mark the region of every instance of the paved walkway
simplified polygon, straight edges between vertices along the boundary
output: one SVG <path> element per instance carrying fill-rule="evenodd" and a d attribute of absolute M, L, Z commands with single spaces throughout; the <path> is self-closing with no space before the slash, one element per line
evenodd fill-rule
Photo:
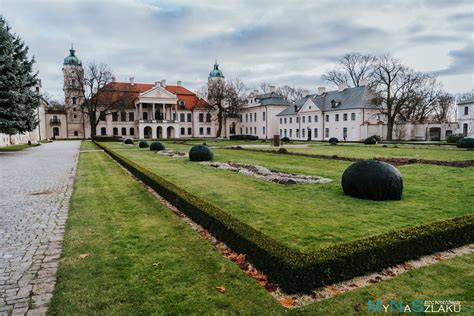
<path fill-rule="evenodd" d="M 79 141 L 59 141 L 16 152 L 0 153 L 0 315 L 15 314 L 44 315 L 55 284 L 55 276 L 60 255 L 69 199 L 72 189 L 80 143 Z"/>

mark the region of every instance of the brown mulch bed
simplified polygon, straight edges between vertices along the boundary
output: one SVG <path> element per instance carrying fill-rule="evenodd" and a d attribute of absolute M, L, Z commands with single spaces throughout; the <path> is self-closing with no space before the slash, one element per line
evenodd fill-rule
<path fill-rule="evenodd" d="M 417 164 L 415 163 L 424 164 L 429 164 L 434 165 L 456 167 L 461 168 L 470 167 L 474 166 L 474 160 L 454 161 L 426 160 L 428 159 L 402 158 L 391 158 L 375 157 L 373 159 L 389 163 L 393 165 L 400 165 Z M 292 152 L 287 151 L 284 147 L 277 150 L 267 150 L 244 148 L 240 146 L 235 146 L 228 149 L 268 153 L 279 154 L 312 158 L 329 159 L 334 160 L 349 161 L 353 162 L 358 161 L 363 159 L 354 158 L 346 157 L 342 157 L 335 155 L 325 155 L 311 154 Z"/>

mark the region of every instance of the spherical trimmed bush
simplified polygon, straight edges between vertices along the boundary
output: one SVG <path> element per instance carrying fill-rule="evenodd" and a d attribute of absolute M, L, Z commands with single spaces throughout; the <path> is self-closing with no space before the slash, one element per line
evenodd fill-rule
<path fill-rule="evenodd" d="M 191 161 L 211 161 L 213 158 L 213 153 L 207 146 L 203 145 L 199 145 L 192 147 L 189 153 L 189 157 Z"/>
<path fill-rule="evenodd" d="M 362 160 L 353 164 L 346 169 L 343 174 L 341 183 L 345 194 L 351 196 L 363 199 L 374 200 L 399 200 L 402 198 L 403 184 L 403 180 L 399 171 L 392 165 L 381 161 L 373 160 Z"/>
<path fill-rule="evenodd" d="M 463 138 L 458 140 L 457 145 L 458 148 L 474 148 L 474 138 Z"/>
<path fill-rule="evenodd" d="M 364 140 L 364 144 L 369 145 L 373 145 L 377 144 L 377 140 L 375 138 L 371 137 L 368 138 Z"/>
<path fill-rule="evenodd" d="M 123 142 L 126 144 L 134 144 L 133 140 L 131 139 L 127 139 Z"/>
<path fill-rule="evenodd" d="M 286 143 L 290 142 L 290 139 L 287 137 L 283 137 L 282 139 L 281 137 L 281 142 Z"/>
<path fill-rule="evenodd" d="M 332 144 L 337 144 L 339 142 L 338 138 L 334 137 L 332 137 L 329 139 L 329 143 Z"/>
<path fill-rule="evenodd" d="M 157 141 L 153 142 L 152 142 L 150 146 L 150 150 L 153 151 L 160 151 L 165 149 L 165 147 L 161 142 Z"/>
<path fill-rule="evenodd" d="M 144 140 L 143 140 L 139 142 L 139 148 L 148 148 L 149 146 L 148 142 Z"/>

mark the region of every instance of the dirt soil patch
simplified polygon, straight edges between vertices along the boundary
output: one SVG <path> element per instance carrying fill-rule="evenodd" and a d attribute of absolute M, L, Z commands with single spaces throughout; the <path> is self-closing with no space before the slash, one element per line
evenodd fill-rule
<path fill-rule="evenodd" d="M 202 164 L 221 169 L 233 171 L 245 175 L 263 179 L 281 184 L 288 185 L 303 183 L 313 184 L 316 183 L 327 183 L 332 181 L 331 179 L 323 178 L 323 177 L 295 174 L 286 173 L 275 171 L 270 170 L 264 167 L 257 165 L 245 164 L 230 162 L 202 162 Z"/>
<path fill-rule="evenodd" d="M 183 152 L 172 150 L 161 150 L 163 151 L 158 151 L 157 153 L 164 156 L 167 156 L 175 158 L 187 158 L 188 156 L 188 154 Z"/>

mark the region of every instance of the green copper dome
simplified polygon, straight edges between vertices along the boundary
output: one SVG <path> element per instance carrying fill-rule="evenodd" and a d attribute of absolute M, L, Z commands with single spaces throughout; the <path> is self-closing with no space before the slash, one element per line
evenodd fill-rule
<path fill-rule="evenodd" d="M 70 51 L 70 55 L 65 58 L 64 59 L 64 65 L 76 65 L 81 66 L 82 64 L 81 60 L 75 56 L 75 51 L 72 45 L 71 44 L 71 49 L 68 51 Z"/>
<path fill-rule="evenodd" d="M 224 76 L 222 72 L 219 68 L 219 64 L 218 66 L 217 61 L 216 59 L 213 70 L 209 73 L 209 75 L 208 79 L 215 78 L 224 78 Z"/>

